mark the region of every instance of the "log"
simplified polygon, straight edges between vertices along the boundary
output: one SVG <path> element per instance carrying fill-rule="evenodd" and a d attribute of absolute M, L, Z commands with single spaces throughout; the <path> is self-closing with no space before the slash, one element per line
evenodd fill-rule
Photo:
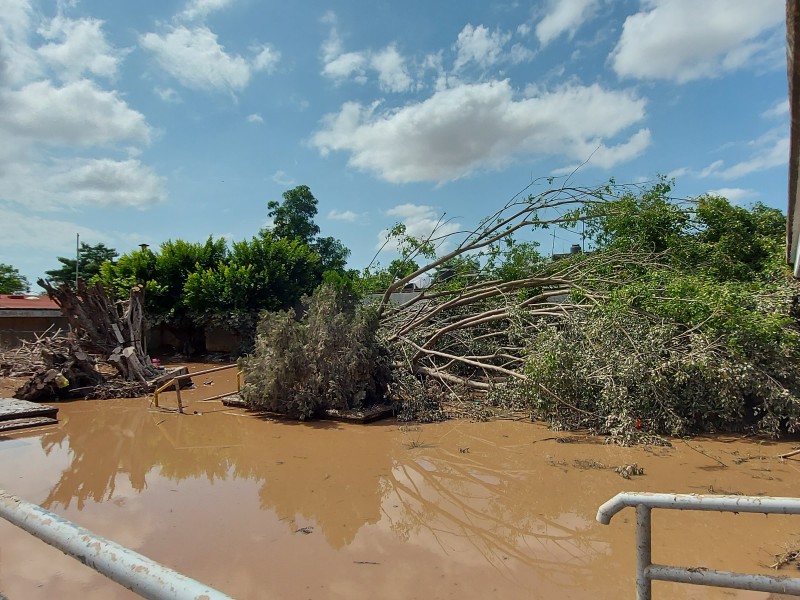
<path fill-rule="evenodd" d="M 144 353 L 141 343 L 141 336 L 144 317 L 143 305 L 144 289 L 141 285 L 133 286 L 128 301 L 115 303 L 99 282 L 89 287 L 79 279 L 76 291 L 65 284 L 54 288 L 49 282 L 39 279 L 38 283 L 58 305 L 72 328 L 84 357 L 89 353 L 96 354 L 113 366 L 124 380 L 143 383 L 151 380 L 161 373 Z"/>

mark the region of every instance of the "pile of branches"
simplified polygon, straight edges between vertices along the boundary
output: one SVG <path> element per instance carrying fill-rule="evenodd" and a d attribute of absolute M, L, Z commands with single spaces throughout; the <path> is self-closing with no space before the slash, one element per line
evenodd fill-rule
<path fill-rule="evenodd" d="M 462 257 L 477 257 L 496 247 L 522 230 L 575 223 L 573 211 L 602 200 L 600 189 L 563 187 L 534 196 L 516 196 L 501 209 L 483 221 L 475 230 L 462 233 L 463 239 L 456 247 L 395 282 L 387 288 L 377 306 L 381 320 L 381 338 L 386 347 L 392 349 L 395 375 L 394 394 L 403 407 L 401 417 L 428 420 L 441 418 L 453 413 L 484 415 L 485 396 L 508 386 L 532 383 L 524 371 L 531 338 L 544 327 L 552 326 L 573 312 L 584 310 L 595 301 L 584 285 L 595 269 L 581 255 L 553 264 L 530 265 L 530 272 L 516 279 L 492 279 L 479 270 L 452 278 L 432 277 L 433 283 L 412 299 L 402 304 L 392 303 L 392 295 L 422 275 L 431 274 Z M 405 240 L 405 246 L 413 249 L 405 256 L 410 262 L 432 248 L 450 243 L 454 234 L 438 237 L 436 231 L 426 240 Z M 479 410 L 464 410 L 471 405 Z M 545 213 L 556 213 L 544 219 Z"/>
<path fill-rule="evenodd" d="M 41 368 L 45 366 L 45 362 L 42 356 L 42 346 L 57 347 L 67 342 L 60 329 L 52 333 L 48 331 L 41 335 L 37 335 L 34 340 L 21 340 L 20 345 L 10 349 L 0 351 L 0 377 L 20 377 L 31 376 Z"/>
<path fill-rule="evenodd" d="M 454 259 L 479 256 L 524 228 L 575 227 L 605 212 L 609 204 L 648 193 L 635 186 L 608 185 L 601 188 L 562 188 L 513 200 L 474 230 L 466 232 L 457 247 L 391 284 L 379 302 L 382 341 L 393 353 L 395 382 L 392 389 L 407 418 L 428 419 L 442 418 L 444 405 L 474 406 L 485 412 L 487 405 L 521 409 L 559 429 L 587 428 L 620 443 L 651 441 L 660 435 L 681 435 L 703 431 L 754 431 L 775 435 L 800 428 L 800 361 L 796 350 L 800 330 L 795 316 L 800 287 L 785 276 L 778 276 L 760 291 L 746 289 L 745 284 L 709 284 L 711 299 L 675 296 L 667 283 L 645 291 L 649 305 L 636 298 L 638 278 L 683 282 L 668 252 L 610 247 L 532 264 L 530 271 L 515 279 L 493 279 L 479 269 L 456 280 L 434 276 L 432 285 L 404 304 L 392 304 L 392 296 L 411 281 L 451 263 Z M 692 321 L 681 320 L 660 307 L 683 303 L 700 305 L 709 315 Z M 677 222 L 691 218 L 695 207 L 677 208 L 669 202 L 665 205 L 678 214 Z M 449 240 L 433 237 L 406 245 L 418 249 Z M 739 304 L 725 321 L 726 303 Z M 699 276 L 700 295 L 708 281 Z"/>
<path fill-rule="evenodd" d="M 163 369 L 155 367 L 143 351 L 141 336 L 143 329 L 143 289 L 139 286 L 134 287 L 128 300 L 121 302 L 112 301 L 100 285 L 88 286 L 81 280 L 76 291 L 65 285 L 55 288 L 48 282 L 39 279 L 39 283 L 57 303 L 73 329 L 67 336 L 59 334 L 39 336 L 35 341 L 23 342 L 22 346 L 3 354 L 4 371 L 31 378 L 15 392 L 15 397 L 35 401 L 71 398 L 113 398 L 142 396 L 152 391 L 154 380 L 164 373 Z"/>
<path fill-rule="evenodd" d="M 136 285 L 131 290 L 129 299 L 116 302 L 110 297 L 100 282 L 88 287 L 82 279 L 78 281 L 77 291 L 65 284 L 55 288 L 49 282 L 39 279 L 38 283 L 58 305 L 70 324 L 81 348 L 100 357 L 114 367 L 123 380 L 145 383 L 161 373 L 145 354 L 143 347 L 144 321 L 144 285 Z"/>
<path fill-rule="evenodd" d="M 470 231 L 418 239 L 406 236 L 400 225 L 395 231 L 404 259 L 415 268 L 389 286 L 379 299 L 356 312 L 376 314 L 378 326 L 365 357 L 388 356 L 392 366 L 387 395 L 397 403 L 401 420 L 435 420 L 454 415 L 484 418 L 495 408 L 522 410 L 558 429 L 586 428 L 619 443 L 656 442 L 662 435 L 682 435 L 704 431 L 751 431 L 772 434 L 800 429 L 800 286 L 787 277 L 781 256 L 785 219 L 777 210 L 756 206 L 750 212 L 717 197 L 681 202 L 669 197 L 669 184 L 662 180 L 651 187 L 609 184 L 595 188 L 563 187 L 536 194 L 518 195 Z M 282 386 L 282 370 L 298 372 L 302 377 L 285 380 L 282 395 L 303 394 L 304 402 L 342 388 L 341 368 L 323 364 L 338 352 L 320 353 L 314 348 L 326 346 L 329 315 L 320 323 L 266 320 L 261 325 L 260 358 L 250 365 Z M 522 249 L 511 268 L 494 268 L 492 261 L 534 229 L 560 228 L 588 231 L 596 250 L 564 255 L 553 261 Z M 433 283 L 411 295 L 394 296 L 427 276 Z M 341 350 L 352 357 L 360 343 Z M 427 256 L 429 263 L 417 268 L 418 258 Z M 361 368 L 359 386 L 370 370 Z M 310 388 L 301 383 L 304 377 L 316 383 Z M 309 334 L 319 328 L 319 340 Z"/>
<path fill-rule="evenodd" d="M 0 354 L 3 377 L 28 377 L 27 381 L 16 391 L 15 397 L 33 401 L 44 401 L 83 398 L 117 398 L 142 396 L 151 391 L 151 385 L 146 382 L 121 380 L 112 365 L 83 350 L 75 337 L 58 331 L 52 334 L 38 336 L 35 341 L 26 340 L 18 347 Z"/>

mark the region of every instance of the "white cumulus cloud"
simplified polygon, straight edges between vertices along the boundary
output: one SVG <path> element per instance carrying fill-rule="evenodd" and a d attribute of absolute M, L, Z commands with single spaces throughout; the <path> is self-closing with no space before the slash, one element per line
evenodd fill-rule
<path fill-rule="evenodd" d="M 187 88 L 208 91 L 240 91 L 246 87 L 254 71 L 273 70 L 279 58 L 278 53 L 265 46 L 257 49 L 253 57 L 247 58 L 237 54 L 228 53 L 218 41 L 217 35 L 205 25 L 189 27 L 181 25 L 172 27 L 163 34 L 151 32 L 144 34 L 140 39 L 141 46 L 151 52 L 160 67 Z"/>
<path fill-rule="evenodd" d="M 739 204 L 748 199 L 758 195 L 754 190 L 741 188 L 732 188 L 726 187 L 717 189 L 709 190 L 706 193 L 713 196 L 718 196 L 726 198 L 733 204 Z"/>
<path fill-rule="evenodd" d="M 38 53 L 49 63 L 58 68 L 59 75 L 66 79 L 77 79 L 85 73 L 105 77 L 114 77 L 125 52 L 116 50 L 108 43 L 102 29 L 103 21 L 91 18 L 72 19 L 59 15 L 38 29 L 38 33 L 49 42 L 36 49 Z"/>
<path fill-rule="evenodd" d="M 322 21 L 330 25 L 329 35 L 321 46 L 321 55 L 323 64 L 322 75 L 339 83 L 348 80 L 363 84 L 367 82 L 369 72 L 376 73 L 380 90 L 388 92 L 404 92 L 410 90 L 414 83 L 407 69 L 406 60 L 393 43 L 378 51 L 367 49 L 356 51 L 345 51 L 337 25 L 338 21 L 334 13 L 327 13 Z"/>
<path fill-rule="evenodd" d="M 331 220 L 339 220 L 349 222 L 355 222 L 359 215 L 351 210 L 347 210 L 341 211 L 333 209 L 328 212 L 327 218 Z"/>
<path fill-rule="evenodd" d="M 270 177 L 274 182 L 280 185 L 290 187 L 288 186 L 293 186 L 297 183 L 292 177 L 282 170 L 278 170 Z"/>
<path fill-rule="evenodd" d="M 474 63 L 480 67 L 485 68 L 497 63 L 502 59 L 505 45 L 511 38 L 511 34 L 498 31 L 491 31 L 482 24 L 475 27 L 468 23 L 459 34 L 455 45 L 457 56 L 454 65 L 454 70 L 459 70 L 470 63 Z"/>
<path fill-rule="evenodd" d="M 426 205 L 420 205 L 412 203 L 405 203 L 396 206 L 386 212 L 387 216 L 394 217 L 405 226 L 405 234 L 418 239 L 430 239 L 442 248 L 447 246 L 447 237 L 461 230 L 461 224 L 446 219 L 444 215 L 439 214 L 434 207 Z M 389 252 L 398 251 L 398 242 L 395 238 L 389 239 L 389 230 L 385 229 L 379 232 L 376 248 Z"/>
<path fill-rule="evenodd" d="M 0 90 L 0 130 L 16 138 L 51 145 L 99 145 L 125 141 L 147 143 L 150 138 L 150 129 L 143 115 L 130 107 L 116 92 L 102 90 L 92 81 L 83 79 L 59 87 L 46 80 L 31 83 L 17 90 Z"/>
<path fill-rule="evenodd" d="M 178 16 L 187 20 L 198 20 L 203 19 L 211 13 L 225 8 L 234 2 L 232 0 L 190 0 L 184 9 Z"/>
<path fill-rule="evenodd" d="M 413 82 L 407 71 L 404 58 L 397 50 L 393 44 L 383 50 L 374 54 L 371 59 L 370 65 L 378 73 L 380 89 L 392 92 L 401 92 L 409 90 L 412 86 Z"/>
<path fill-rule="evenodd" d="M 735 179 L 757 172 L 773 168 L 788 165 L 790 138 L 778 129 L 764 135 L 748 144 L 756 149 L 750 157 L 729 167 L 725 168 L 722 160 L 715 161 L 700 173 L 701 178 L 713 176 L 728 180 Z"/>
<path fill-rule="evenodd" d="M 645 100 L 628 91 L 607 90 L 596 84 L 589 86 L 571 85 L 548 91 L 530 90 L 526 96 L 517 98 L 509 82 L 504 80 L 460 85 L 438 91 L 426 100 L 394 109 L 382 109 L 380 104 L 365 105 L 355 102 L 346 102 L 338 113 L 328 115 L 310 141 L 324 156 L 333 151 L 348 152 L 350 166 L 372 173 L 384 180 L 396 183 L 422 181 L 444 182 L 464 177 L 477 170 L 498 168 L 523 155 L 561 156 L 583 162 L 595 149 L 599 166 L 609 167 L 631 158 L 644 150 L 649 142 L 649 131 L 641 129 L 621 142 L 613 140 L 645 118 Z"/>
<path fill-rule="evenodd" d="M 775 103 L 772 107 L 761 113 L 761 116 L 765 118 L 781 118 L 785 116 L 789 115 L 789 105 L 788 98 L 782 98 Z"/>
<path fill-rule="evenodd" d="M 6 0 L 0 14 L 0 140 L 0 201 L 29 210 L 44 211 L 97 205 L 131 207 L 142 207 L 166 199 L 164 180 L 150 167 L 134 158 L 151 140 L 153 133 L 144 115 L 130 106 L 120 92 L 100 86 L 96 78 L 114 79 L 128 51 L 113 48 L 106 39 L 101 20 L 90 18 L 71 19 L 65 12 L 75 3 L 58 2 L 56 17 L 46 19 L 25 0 Z"/>
<path fill-rule="evenodd" d="M 550 0 L 547 13 L 541 21 L 536 25 L 535 33 L 541 45 L 546 46 L 562 34 L 567 33 L 570 38 L 574 35 L 582 24 L 594 16 L 600 0 Z"/>
<path fill-rule="evenodd" d="M 93 240 L 100 242 L 108 243 L 112 241 L 107 232 L 95 230 L 78 223 L 66 221 L 62 219 L 51 219 L 33 215 L 26 211 L 21 212 L 2 206 L 3 217 L 0 221 L 0 247 L 17 250 L 24 249 L 53 251 L 54 255 L 60 254 L 67 248 L 75 249 L 75 234 L 79 233 L 83 239 Z"/>
<path fill-rule="evenodd" d="M 612 55 L 613 68 L 620 77 L 644 79 L 667 79 L 682 83 L 702 78 L 714 77 L 726 71 L 733 71 L 757 60 L 765 54 L 770 55 L 786 38 L 774 35 L 785 16 L 785 0 L 642 0 L 642 10 L 626 19 L 620 39 Z"/>

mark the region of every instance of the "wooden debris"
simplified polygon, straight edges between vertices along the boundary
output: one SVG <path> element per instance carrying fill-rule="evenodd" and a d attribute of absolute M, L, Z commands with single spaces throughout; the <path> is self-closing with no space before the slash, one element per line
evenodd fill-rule
<path fill-rule="evenodd" d="M 58 408 L 52 406 L 39 404 L 24 400 L 8 398 L 0 398 L 0 431 L 9 431 L 33 426 L 55 424 L 58 422 L 56 416 L 58 412 Z"/>
<path fill-rule="evenodd" d="M 614 469 L 622 478 L 628 479 L 634 476 L 639 476 L 644 474 L 644 469 L 640 467 L 635 463 L 631 463 L 633 464 L 628 464 L 619 466 Z"/>
<path fill-rule="evenodd" d="M 154 366 L 144 352 L 142 342 L 144 315 L 143 303 L 145 287 L 136 284 L 131 290 L 129 300 L 114 303 L 100 283 L 89 287 L 80 279 L 76 291 L 65 285 L 55 288 L 48 282 L 41 279 L 37 282 L 59 306 L 76 334 L 80 347 L 91 353 L 96 354 L 113 366 L 124 380 L 145 383 L 161 374 L 161 370 Z"/>
<path fill-rule="evenodd" d="M 31 418 L 23 418 L 4 421 L 0 421 L 0 432 L 6 432 L 21 429 L 49 425 L 54 425 L 58 423 L 58 420 L 50 417 L 35 417 Z"/>

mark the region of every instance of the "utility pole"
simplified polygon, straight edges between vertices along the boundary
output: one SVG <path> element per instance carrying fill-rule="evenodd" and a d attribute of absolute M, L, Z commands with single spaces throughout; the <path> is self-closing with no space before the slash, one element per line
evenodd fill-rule
<path fill-rule="evenodd" d="M 80 235 L 78 232 L 76 235 L 76 256 L 75 279 L 75 289 L 77 292 L 78 286 L 79 273 L 80 251 Z"/>

